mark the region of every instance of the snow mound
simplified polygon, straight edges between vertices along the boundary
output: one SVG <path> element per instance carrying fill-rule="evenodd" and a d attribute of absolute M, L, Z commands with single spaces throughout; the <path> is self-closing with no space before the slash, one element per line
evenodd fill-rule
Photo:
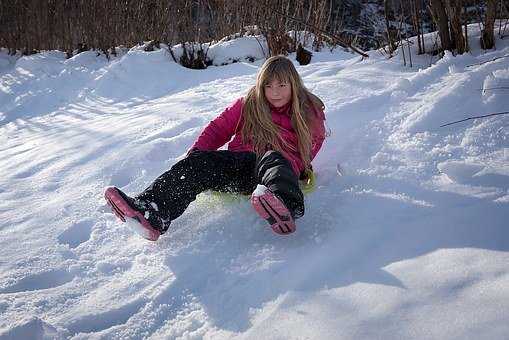
<path fill-rule="evenodd" d="M 0 330 L 0 338 L 6 340 L 32 339 L 35 340 L 55 340 L 64 339 L 68 338 L 68 333 L 64 330 L 58 330 L 58 329 L 36 317 L 31 317 L 33 318 L 26 319 L 20 322 L 19 323 L 3 333 Z"/>

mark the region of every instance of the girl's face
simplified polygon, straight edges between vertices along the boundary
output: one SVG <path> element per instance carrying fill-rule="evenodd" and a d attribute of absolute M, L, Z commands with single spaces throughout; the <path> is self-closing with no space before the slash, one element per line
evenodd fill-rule
<path fill-rule="evenodd" d="M 291 85 L 287 82 L 281 82 L 276 79 L 274 79 L 264 86 L 264 92 L 265 96 L 271 105 L 277 108 L 284 106 L 291 101 L 292 94 Z"/>

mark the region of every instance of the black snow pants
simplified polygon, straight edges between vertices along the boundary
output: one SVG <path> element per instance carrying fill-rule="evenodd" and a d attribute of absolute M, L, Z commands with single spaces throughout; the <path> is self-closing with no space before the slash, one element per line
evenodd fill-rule
<path fill-rule="evenodd" d="M 282 200 L 295 218 L 301 217 L 304 213 L 304 199 L 298 183 L 298 178 L 294 172 L 289 161 L 276 151 L 268 151 L 260 158 L 253 152 L 235 152 L 223 150 L 216 151 L 193 151 L 185 158 L 173 165 L 171 169 L 161 175 L 146 189 L 135 198 L 147 202 L 154 202 L 157 206 L 160 217 L 170 221 L 180 216 L 199 193 L 209 190 L 234 193 L 251 194 L 258 184 L 263 184 Z"/>

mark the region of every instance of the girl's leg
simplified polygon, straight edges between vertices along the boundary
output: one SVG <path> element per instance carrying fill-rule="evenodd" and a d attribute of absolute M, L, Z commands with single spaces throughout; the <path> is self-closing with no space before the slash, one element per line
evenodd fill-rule
<path fill-rule="evenodd" d="M 301 218 L 304 214 L 304 197 L 299 185 L 298 178 L 293 169 L 289 161 L 280 153 L 276 151 L 267 151 L 262 157 L 257 160 L 256 171 L 258 182 L 265 186 L 282 200 L 285 205 L 290 211 L 293 218 Z"/>
<path fill-rule="evenodd" d="M 218 151 L 194 151 L 184 159 L 173 165 L 171 169 L 160 176 L 145 190 L 134 199 L 147 203 L 153 207 L 161 218 L 166 221 L 174 220 L 182 214 L 191 202 L 195 200 L 198 194 L 207 190 L 242 193 L 251 193 L 257 185 L 254 171 L 256 166 L 256 155 L 251 152 L 234 152 L 222 150 Z"/>
<path fill-rule="evenodd" d="M 258 185 L 256 189 L 251 196 L 251 202 L 256 212 L 267 221 L 275 233 L 283 235 L 290 234 L 296 230 L 295 219 L 304 215 L 304 204 L 303 195 L 299 187 L 298 179 L 290 164 L 279 152 L 269 151 L 258 160 L 256 168 L 258 181 L 263 185 Z"/>

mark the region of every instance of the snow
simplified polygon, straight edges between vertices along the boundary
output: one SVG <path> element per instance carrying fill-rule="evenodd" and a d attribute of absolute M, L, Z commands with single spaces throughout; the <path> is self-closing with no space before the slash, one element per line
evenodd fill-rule
<path fill-rule="evenodd" d="M 256 39 L 218 42 L 211 51 L 220 64 L 238 58 L 238 63 L 191 71 L 174 63 L 165 48 L 147 53 L 137 46 L 110 60 L 87 51 L 67 60 L 61 52 L 47 52 L 25 57 L 0 56 L 0 339 L 228 339 L 409 339 L 501 339 L 507 337 L 509 313 L 509 229 L 509 115 L 500 115 L 439 127 L 444 124 L 473 116 L 509 110 L 508 91 L 494 88 L 508 86 L 509 73 L 509 42 L 497 39 L 497 50 L 478 51 L 455 57 L 449 54 L 430 65 L 430 56 L 413 56 L 414 68 L 404 67 L 400 55 L 388 60 L 375 50 L 367 60 L 339 50 L 314 53 L 312 64 L 297 67 L 306 85 L 326 102 L 327 123 L 331 133 L 314 163 L 318 188 L 306 197 L 306 215 L 297 221 L 297 232 L 287 237 L 275 236 L 244 199 L 229 201 L 204 192 L 157 242 L 145 241 L 116 219 L 103 200 L 103 189 L 113 184 L 134 195 L 183 156 L 206 123 L 253 85 L 261 59 L 246 63 L 245 58 L 261 51 Z M 474 47 L 480 36 L 474 24 L 468 34 Z"/>
<path fill-rule="evenodd" d="M 265 40 L 255 36 L 244 36 L 232 40 L 220 41 L 218 43 L 211 45 L 208 51 L 208 57 L 213 61 L 213 65 L 218 65 L 229 64 L 233 62 L 244 61 L 251 61 L 264 59 L 267 52 L 266 44 Z"/>

